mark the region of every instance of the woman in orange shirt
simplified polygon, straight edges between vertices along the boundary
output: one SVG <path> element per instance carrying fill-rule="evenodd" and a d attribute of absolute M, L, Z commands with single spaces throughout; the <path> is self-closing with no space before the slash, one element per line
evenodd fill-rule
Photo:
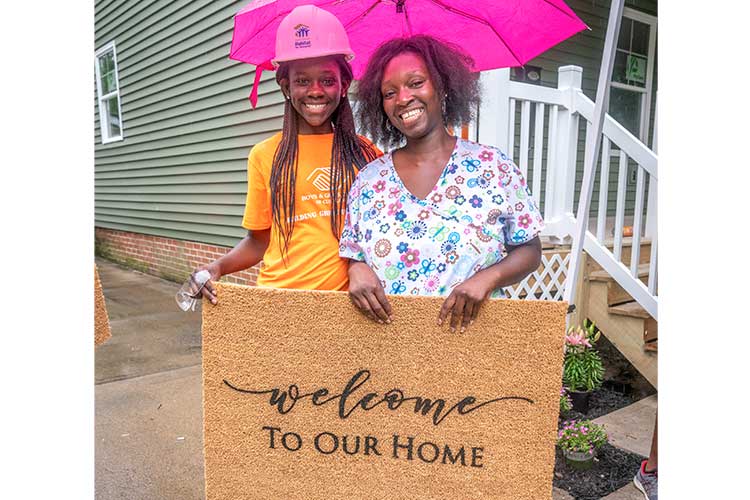
<path fill-rule="evenodd" d="M 358 170 L 381 154 L 368 140 L 357 135 L 347 91 L 353 78 L 349 61 L 353 56 L 345 30 L 335 16 L 312 5 L 304 5 L 296 8 L 280 22 L 276 37 L 276 55 L 272 63 L 277 66 L 276 79 L 285 97 L 285 108 L 282 131 L 254 146 L 248 158 L 248 193 L 242 225 L 249 232 L 229 253 L 197 271 L 204 269 L 210 273 L 210 279 L 201 290 L 202 295 L 216 305 L 217 297 L 212 282 L 224 275 L 252 267 L 262 260 L 264 264 L 257 281 L 258 285 L 279 288 L 345 290 L 348 284 L 347 261 L 338 256 L 338 241 L 343 225 L 348 191 Z"/>

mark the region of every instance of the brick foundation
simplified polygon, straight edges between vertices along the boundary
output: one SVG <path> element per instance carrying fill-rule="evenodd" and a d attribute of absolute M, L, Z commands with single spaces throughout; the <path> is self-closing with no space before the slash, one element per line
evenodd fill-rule
<path fill-rule="evenodd" d="M 182 283 L 196 267 L 207 264 L 224 255 L 231 249 L 226 247 L 149 235 L 95 227 L 95 249 L 97 255 L 145 273 Z M 259 265 L 249 269 L 223 277 L 222 281 L 254 286 L 257 280 Z"/>

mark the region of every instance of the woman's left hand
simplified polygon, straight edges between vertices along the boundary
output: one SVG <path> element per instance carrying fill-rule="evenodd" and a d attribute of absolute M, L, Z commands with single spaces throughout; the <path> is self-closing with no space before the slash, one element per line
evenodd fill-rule
<path fill-rule="evenodd" d="M 455 287 L 443 304 L 438 319 L 438 325 L 442 325 L 447 316 L 451 314 L 450 326 L 452 331 L 459 327 L 460 322 L 462 332 L 475 320 L 482 304 L 496 288 L 502 287 L 521 282 L 524 278 L 538 268 L 541 262 L 542 246 L 538 236 L 523 244 L 507 247 L 508 255 L 500 261 L 480 271 L 459 285 Z"/>
<path fill-rule="evenodd" d="M 451 293 L 444 302 L 441 308 L 438 319 L 438 325 L 442 325 L 449 314 L 451 315 L 450 324 L 451 331 L 454 332 L 458 328 L 460 323 L 461 332 L 464 332 L 469 325 L 473 323 L 477 316 L 482 303 L 488 298 L 494 288 L 494 280 L 490 274 L 481 271 L 459 285 L 455 287 Z"/>

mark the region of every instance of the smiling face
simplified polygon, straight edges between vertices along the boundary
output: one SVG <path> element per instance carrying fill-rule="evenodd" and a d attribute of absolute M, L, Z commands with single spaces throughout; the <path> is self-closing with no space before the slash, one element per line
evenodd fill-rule
<path fill-rule="evenodd" d="M 441 102 L 424 60 L 419 55 L 409 52 L 404 52 L 392 58 L 387 64 L 384 70 L 381 86 L 381 94 L 383 102 L 383 109 L 392 125 L 398 129 L 407 139 L 417 139 L 422 138 L 437 129 L 444 127 L 441 108 Z"/>
<path fill-rule="evenodd" d="M 319 134 L 332 132 L 331 117 L 348 89 L 349 82 L 342 82 L 340 66 L 332 56 L 319 58 L 289 61 L 289 77 L 280 82 L 284 94 L 290 97 L 292 106 L 302 118 L 298 124 L 298 130 L 300 134 Z"/>

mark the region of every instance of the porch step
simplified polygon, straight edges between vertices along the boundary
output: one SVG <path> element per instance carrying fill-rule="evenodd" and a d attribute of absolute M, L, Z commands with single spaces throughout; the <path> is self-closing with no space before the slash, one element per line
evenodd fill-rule
<path fill-rule="evenodd" d="M 650 317 L 645 320 L 644 325 L 644 333 L 643 337 L 644 341 L 644 350 L 648 352 L 658 352 L 658 342 L 657 338 L 658 332 L 658 322 L 653 318 Z"/>
<path fill-rule="evenodd" d="M 637 303 L 631 302 L 611 307 L 608 303 L 608 288 L 611 283 L 607 281 L 588 280 L 586 287 L 587 302 L 585 316 L 594 322 L 604 335 L 653 386 L 657 389 L 657 353 L 653 350 L 654 346 L 653 342 L 645 342 L 656 336 L 657 324 Z"/>
<path fill-rule="evenodd" d="M 599 269 L 590 273 L 589 278 L 592 281 L 597 281 L 614 282 L 614 280 L 604 269 Z M 643 282 L 643 278 L 647 278 L 649 273 L 649 263 L 643 263 L 638 266 L 638 276 Z"/>
<path fill-rule="evenodd" d="M 633 237 L 623 237 L 622 244 L 623 248 L 628 248 L 632 247 L 633 241 Z M 644 246 L 650 246 L 651 242 L 651 238 L 645 237 L 642 236 L 640 240 L 642 251 Z M 604 245 L 611 249 L 614 247 L 614 238 L 611 237 L 604 240 Z"/>
<path fill-rule="evenodd" d="M 632 301 L 614 306 L 609 306 L 607 311 L 611 314 L 643 319 L 647 319 L 651 317 L 643 307 L 635 301 Z"/>
<path fill-rule="evenodd" d="M 615 306 L 611 306 L 607 309 L 610 315 L 617 315 L 635 318 L 639 318 L 644 321 L 643 332 L 644 351 L 657 352 L 658 346 L 657 342 L 658 328 L 658 322 L 639 304 L 635 301 L 631 301 Z"/>
<path fill-rule="evenodd" d="M 651 251 L 651 240 L 648 238 L 641 238 L 640 245 L 639 260 L 638 265 L 650 263 Z M 623 238 L 622 246 L 621 259 L 624 264 L 629 267 L 630 265 L 632 253 L 633 238 L 627 237 L 629 238 Z M 608 239 L 604 241 L 604 245 L 610 252 L 614 251 L 614 239 Z M 601 268 L 593 262 L 594 270 L 600 270 Z"/>
<path fill-rule="evenodd" d="M 614 306 L 630 302 L 634 300 L 632 296 L 626 291 L 604 270 L 598 269 L 589 273 L 588 279 L 591 281 L 598 281 L 607 283 L 607 302 L 609 306 Z M 647 285 L 650 265 L 647 263 L 639 264 L 637 272 L 640 281 Z"/>

